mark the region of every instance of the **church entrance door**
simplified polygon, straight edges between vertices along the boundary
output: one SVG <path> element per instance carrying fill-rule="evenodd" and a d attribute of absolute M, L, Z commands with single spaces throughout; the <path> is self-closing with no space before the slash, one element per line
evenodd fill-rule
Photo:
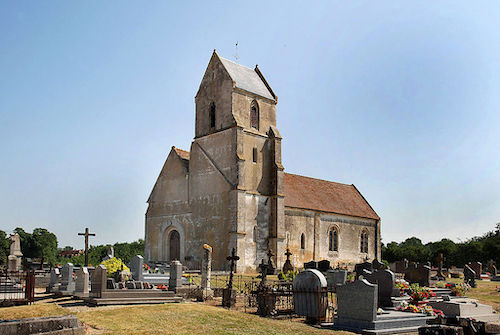
<path fill-rule="evenodd" d="M 173 230 L 170 234 L 169 241 L 169 261 L 176 260 L 180 260 L 180 236 L 177 230 Z"/>

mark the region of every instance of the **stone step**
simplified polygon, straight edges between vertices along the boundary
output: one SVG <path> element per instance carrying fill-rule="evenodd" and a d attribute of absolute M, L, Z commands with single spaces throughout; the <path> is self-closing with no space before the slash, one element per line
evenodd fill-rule
<path fill-rule="evenodd" d="M 155 298 L 151 297 L 149 298 L 95 298 L 85 299 L 85 301 L 91 305 L 99 306 L 104 305 L 120 305 L 141 304 L 153 304 L 174 303 L 178 303 L 183 301 L 183 297 L 159 297 Z"/>

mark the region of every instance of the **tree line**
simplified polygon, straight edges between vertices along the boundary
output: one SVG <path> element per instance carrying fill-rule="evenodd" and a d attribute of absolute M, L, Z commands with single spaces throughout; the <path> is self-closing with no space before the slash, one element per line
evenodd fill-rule
<path fill-rule="evenodd" d="M 32 233 L 27 232 L 21 228 L 17 228 L 13 231 L 19 234 L 20 238 L 21 250 L 23 254 L 23 264 L 27 265 L 26 261 L 27 257 L 36 263 L 43 263 L 51 265 L 63 264 L 70 262 L 76 265 L 84 265 L 84 254 L 79 255 L 69 258 L 59 256 L 60 250 L 74 250 L 70 245 L 63 248 L 58 248 L 58 242 L 55 234 L 43 228 L 35 228 Z M 140 239 L 138 241 L 112 244 L 115 256 L 121 259 L 127 264 L 134 255 L 144 255 L 144 240 Z M 110 244 L 106 245 L 91 245 L 89 248 L 89 264 L 94 265 L 98 265 L 107 254 Z M 0 266 L 6 266 L 8 256 L 10 252 L 10 236 L 4 231 L 0 230 Z"/>
<path fill-rule="evenodd" d="M 493 231 L 488 232 L 484 235 L 471 238 L 463 242 L 456 243 L 449 239 L 444 238 L 439 241 L 425 244 L 417 237 L 411 237 L 400 243 L 395 242 L 391 242 L 386 245 L 382 245 L 382 259 L 389 262 L 393 262 L 405 259 L 416 262 L 425 262 L 430 261 L 437 266 L 438 255 L 443 254 L 444 258 L 444 264 L 447 268 L 452 265 L 462 267 L 469 262 L 478 261 L 485 264 L 492 259 L 496 264 L 500 264 L 500 222 Z"/>

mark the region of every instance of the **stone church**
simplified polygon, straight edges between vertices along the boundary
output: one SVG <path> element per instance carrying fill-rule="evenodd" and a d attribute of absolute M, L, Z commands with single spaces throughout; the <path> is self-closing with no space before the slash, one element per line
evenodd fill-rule
<path fill-rule="evenodd" d="M 257 66 L 252 69 L 222 58 L 214 50 L 195 98 L 195 136 L 189 151 L 172 147 L 149 197 L 145 223 L 145 258 L 149 262 L 179 260 L 190 269 L 200 269 L 203 244 L 207 243 L 213 247 L 213 269 L 228 269 L 226 258 L 234 247 L 240 259 L 237 263 L 237 272 L 254 272 L 263 258 L 267 262 L 269 249 L 273 254 L 273 263 L 280 268 L 284 263 L 287 246 L 292 254 L 291 259 L 294 267 L 301 267 L 305 261 L 328 259 L 333 264 L 352 264 L 368 259 L 380 259 L 380 218 L 355 186 L 322 180 L 284 172 L 281 156 L 282 138 L 276 126 L 277 97 Z"/>

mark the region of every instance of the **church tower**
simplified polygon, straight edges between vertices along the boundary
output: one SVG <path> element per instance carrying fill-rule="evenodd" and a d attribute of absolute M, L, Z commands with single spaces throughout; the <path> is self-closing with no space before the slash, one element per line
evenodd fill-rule
<path fill-rule="evenodd" d="M 240 259 L 237 264 L 238 271 L 254 270 L 263 258 L 266 262 L 268 249 L 274 254 L 273 263 L 279 265 L 284 261 L 276 254 L 282 254 L 284 217 L 283 168 L 281 161 L 281 137 L 276 127 L 276 110 L 277 98 L 257 66 L 252 69 L 222 58 L 214 51 L 195 98 L 196 106 L 195 138 L 191 146 L 189 166 L 189 200 L 192 213 L 192 220 L 198 232 L 193 232 L 199 238 L 192 238 L 188 244 L 197 241 L 216 244 L 213 257 L 215 268 L 223 268 L 226 257 L 234 247 Z M 186 249 L 199 248 L 199 245 L 186 245 Z"/>

